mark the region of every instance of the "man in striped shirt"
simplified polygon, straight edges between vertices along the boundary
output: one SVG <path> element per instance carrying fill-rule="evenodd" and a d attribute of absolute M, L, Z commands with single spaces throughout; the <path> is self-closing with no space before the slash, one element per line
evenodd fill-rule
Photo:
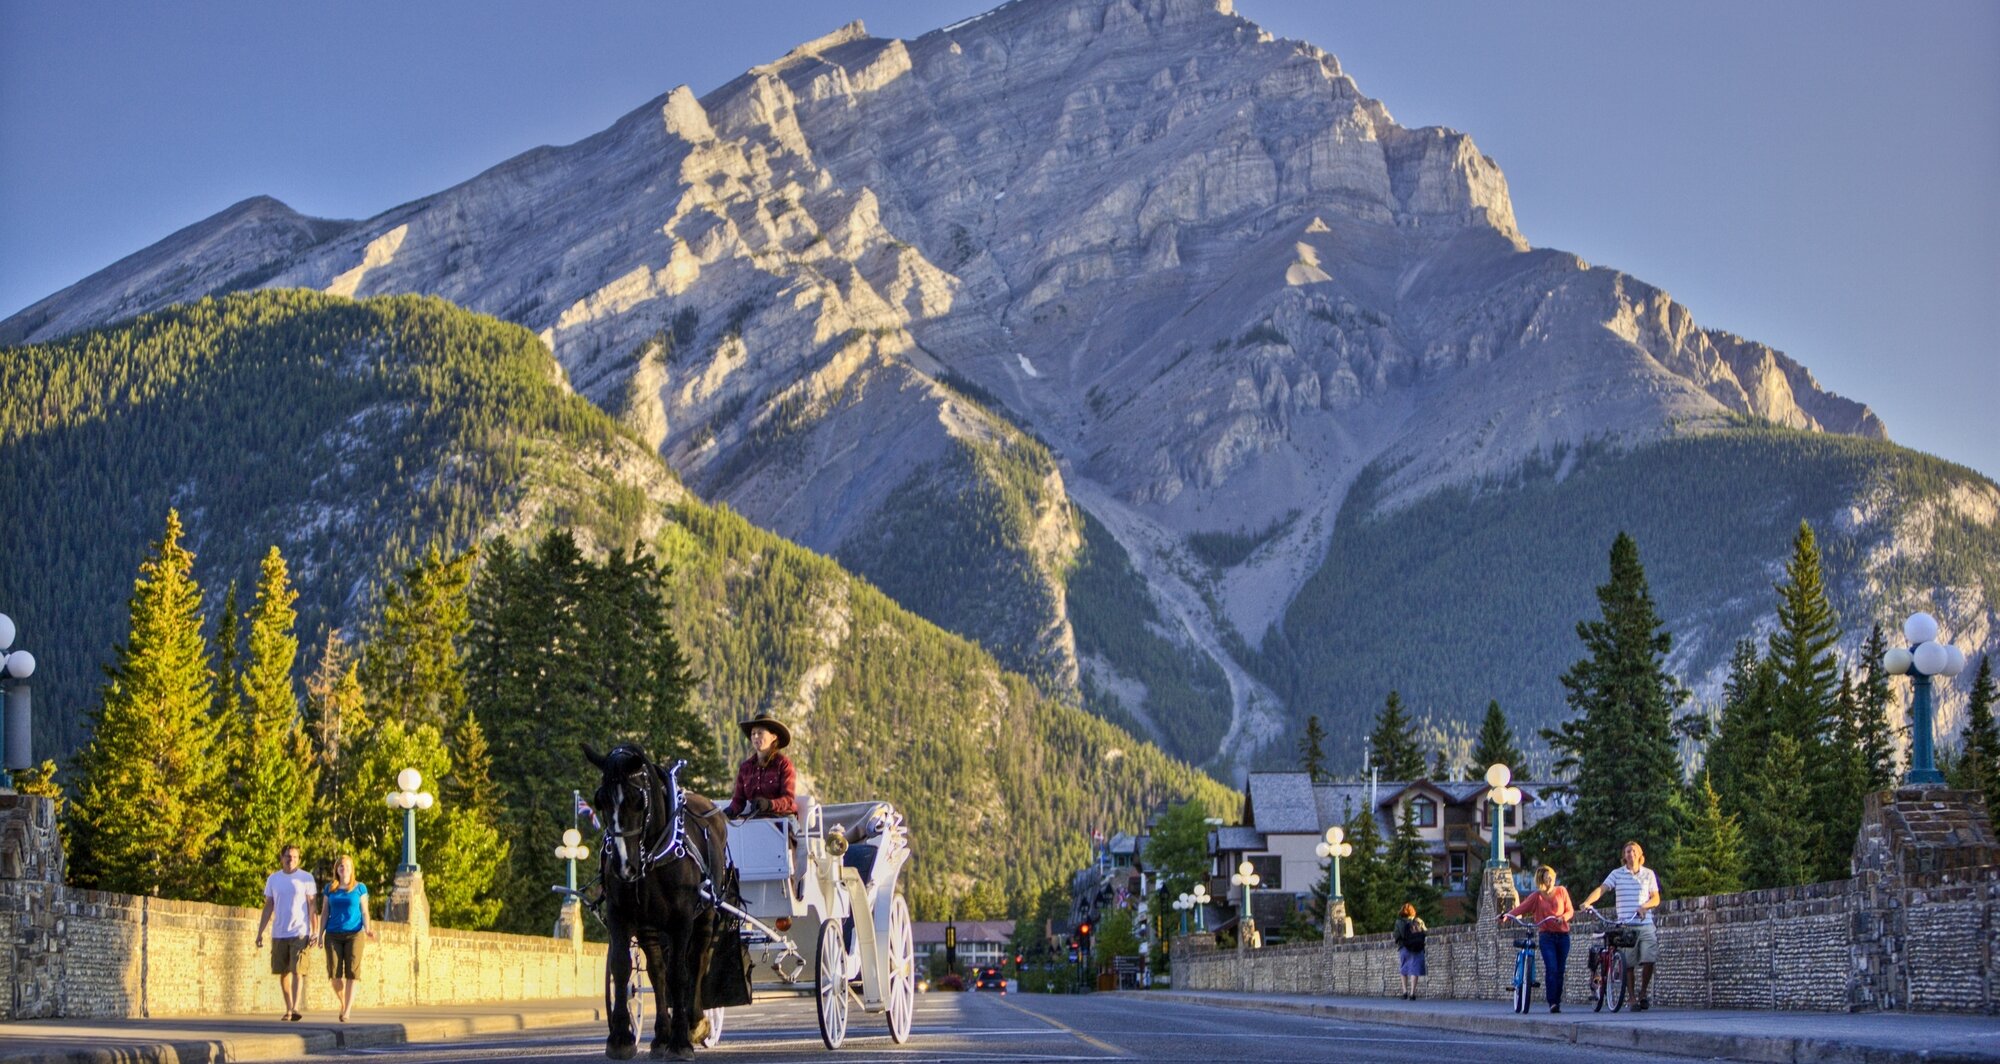
<path fill-rule="evenodd" d="M 1583 902 L 1587 909 L 1608 889 L 1615 893 L 1617 915 L 1620 922 L 1631 924 L 1636 936 L 1636 944 L 1626 951 L 1627 978 L 1631 980 L 1634 967 L 1638 970 L 1638 990 L 1635 1010 L 1649 1009 L 1649 991 L 1657 959 L 1658 941 L 1652 911 L 1661 901 L 1657 879 L 1653 871 L 1645 867 L 1643 849 L 1637 841 L 1627 841 L 1622 850 L 1623 865 L 1612 871 Z"/>

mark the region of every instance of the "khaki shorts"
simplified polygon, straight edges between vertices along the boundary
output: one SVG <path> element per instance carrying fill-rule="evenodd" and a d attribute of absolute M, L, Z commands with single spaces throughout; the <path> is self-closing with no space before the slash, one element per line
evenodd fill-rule
<path fill-rule="evenodd" d="M 356 979 L 360 977 L 363 948 L 360 932 L 326 932 L 323 937 L 322 943 L 325 948 L 327 974 L 330 979 Z"/>
<path fill-rule="evenodd" d="M 1634 946 L 1620 950 L 1627 964 L 1653 963 L 1657 962 L 1658 948 L 1657 927 L 1649 923 L 1635 925 L 1630 928 L 1636 934 L 1636 942 Z"/>
<path fill-rule="evenodd" d="M 299 970 L 301 958 L 310 942 L 309 938 L 301 936 L 289 938 L 272 938 L 271 943 L 271 972 L 275 975 L 283 975 L 296 974 Z"/>

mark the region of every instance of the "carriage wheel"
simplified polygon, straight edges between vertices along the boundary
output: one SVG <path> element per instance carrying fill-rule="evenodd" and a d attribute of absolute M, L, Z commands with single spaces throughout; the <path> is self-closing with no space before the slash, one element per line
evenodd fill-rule
<path fill-rule="evenodd" d="M 912 927 L 906 902 L 902 896 L 898 895 L 893 898 L 888 941 L 888 1020 L 892 1041 L 900 1045 L 909 1039 L 914 1007 L 915 981 Z"/>
<path fill-rule="evenodd" d="M 697 1043 L 698 1047 L 703 1049 L 712 1048 L 720 1042 L 723 1030 L 725 1011 L 725 1007 L 716 1007 L 704 1010 L 704 1016 L 709 1024 L 708 1034 L 703 1040 Z"/>
<path fill-rule="evenodd" d="M 823 1041 L 828 1049 L 839 1049 L 843 1041 L 847 1022 L 849 987 L 844 975 L 843 934 L 839 919 L 822 920 L 818 941 L 815 982 L 818 1022 Z"/>

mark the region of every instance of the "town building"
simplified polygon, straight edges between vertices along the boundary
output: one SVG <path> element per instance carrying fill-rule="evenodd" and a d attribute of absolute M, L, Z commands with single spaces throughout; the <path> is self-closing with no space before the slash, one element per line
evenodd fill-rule
<path fill-rule="evenodd" d="M 1007 970 L 1011 972 L 1012 955 L 1007 951 L 1017 923 L 1012 920 L 965 920 L 952 923 L 927 921 L 912 922 L 913 950 L 920 971 L 929 971 L 933 955 L 941 959 L 946 953 L 947 926 L 954 926 L 957 934 L 956 958 L 960 973 L 976 968 L 992 966 L 1009 966 Z"/>

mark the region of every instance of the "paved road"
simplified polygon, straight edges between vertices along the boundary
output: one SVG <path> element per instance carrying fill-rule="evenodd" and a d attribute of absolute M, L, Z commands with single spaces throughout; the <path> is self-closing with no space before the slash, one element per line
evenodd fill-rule
<path fill-rule="evenodd" d="M 1066 996 L 932 993 L 919 996 L 911 1042 L 899 1047 L 889 1040 L 884 1020 L 854 1010 L 845 1047 L 832 1055 L 822 1046 L 809 1000 L 765 1002 L 729 1013 L 721 1045 L 699 1053 L 697 1059 L 716 1061 L 835 1059 L 847 1064 L 875 1061 L 1246 1061 L 1250 1060 L 1428 1062 L 1457 1059 L 1533 1059 L 1539 1064 L 1612 1064 L 1685 1058 L 1614 1052 L 1603 1049 L 1379 1025 L 1358 1024 L 1248 1010 L 1147 1001 L 1129 996 Z M 511 1059 L 602 1061 L 603 1027 L 594 1025 L 445 1043 L 333 1053 L 306 1058 L 319 1064 L 344 1057 L 373 1064 L 497 1064 Z"/>

